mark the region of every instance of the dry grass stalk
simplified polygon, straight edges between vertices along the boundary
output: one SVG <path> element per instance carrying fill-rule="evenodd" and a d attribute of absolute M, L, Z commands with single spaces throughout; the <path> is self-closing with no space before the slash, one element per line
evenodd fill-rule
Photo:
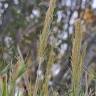
<path fill-rule="evenodd" d="M 52 66 L 52 64 L 53 64 L 55 59 L 55 55 L 52 49 L 50 52 L 49 58 L 46 69 L 45 77 L 43 86 L 43 90 L 44 96 L 48 96 L 48 83 L 51 77 L 51 73 L 50 70 Z"/>
<path fill-rule="evenodd" d="M 38 56 L 41 57 L 43 56 L 47 46 L 47 42 L 50 32 L 50 26 L 52 22 L 53 17 L 53 13 L 56 5 L 56 0 L 50 0 L 49 8 L 46 14 L 44 25 L 44 27 L 40 36 L 40 41 L 38 51 Z"/>
<path fill-rule="evenodd" d="M 80 20 L 77 20 L 75 24 L 75 38 L 73 40 L 72 57 L 72 87 L 73 93 L 72 91 L 72 96 L 78 96 L 80 89 L 80 81 L 83 69 L 83 62 L 86 50 L 86 46 L 84 49 L 83 48 L 81 53 L 81 45 L 83 37 L 83 33 L 82 29 L 81 22 Z"/>
<path fill-rule="evenodd" d="M 38 50 L 38 57 L 39 65 L 38 70 L 40 67 L 42 62 L 43 62 L 46 51 L 48 37 L 49 37 L 50 32 L 49 28 L 50 30 L 50 26 L 52 22 L 53 17 L 53 13 L 56 5 L 56 0 L 50 0 L 50 2 L 48 10 L 46 14 L 44 25 L 44 27 L 40 36 L 40 40 Z M 39 87 L 39 83 L 40 83 L 38 79 L 39 78 L 38 75 L 37 73 L 37 75 L 36 82 L 34 90 L 33 96 L 37 96 L 37 92 Z"/>

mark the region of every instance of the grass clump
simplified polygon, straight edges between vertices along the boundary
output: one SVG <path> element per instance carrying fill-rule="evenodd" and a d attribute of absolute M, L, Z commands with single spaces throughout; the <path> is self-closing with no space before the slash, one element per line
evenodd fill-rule
<path fill-rule="evenodd" d="M 17 62 L 12 68 L 11 76 L 8 83 L 7 77 L 5 74 L 5 76 L 0 78 L 0 92 L 1 92 L 0 96 L 14 96 L 16 87 L 16 80 L 20 77 L 21 77 L 25 78 L 27 83 L 26 84 L 27 96 L 49 96 L 49 87 L 48 82 L 50 81 L 51 75 L 51 70 L 50 72 L 53 63 L 54 63 L 56 58 L 55 57 L 56 54 L 54 52 L 52 46 L 48 52 L 48 50 L 47 45 L 48 47 L 48 39 L 51 32 L 50 29 L 51 22 L 52 24 L 54 10 L 56 6 L 56 1 L 58 0 L 50 0 L 48 11 L 47 11 L 44 23 L 44 26 L 41 34 L 40 35 L 39 43 L 38 47 L 37 51 L 38 50 L 37 56 L 38 64 L 37 75 L 36 80 L 34 85 L 33 86 L 31 81 L 27 81 L 30 79 L 26 76 L 32 77 L 25 71 L 27 70 L 28 72 L 28 68 L 31 66 L 30 64 L 33 62 L 29 60 L 32 58 L 30 58 L 25 61 L 29 61 L 26 63 L 31 63 L 29 64 L 25 64 L 23 57 L 19 48 L 18 46 L 18 52 L 20 56 L 17 58 Z M 81 84 L 80 84 L 83 72 L 83 65 L 84 59 L 86 52 L 86 45 L 82 50 L 82 46 L 83 34 L 81 21 L 79 18 L 75 23 L 75 30 L 74 37 L 75 37 L 72 42 L 73 42 L 72 54 L 71 58 L 72 68 L 72 75 L 71 92 L 69 88 L 67 95 L 65 96 L 86 96 L 84 92 L 82 91 L 81 90 Z M 46 66 L 43 80 L 40 80 L 39 77 L 38 70 L 42 70 L 39 68 L 41 68 L 43 61 L 46 65 Z M 58 92 L 53 90 L 52 91 L 52 96 L 59 96 Z M 8 72 L 8 70 L 6 66 L 5 70 L 0 70 L 0 73 L 5 73 L 7 69 Z M 10 84 L 10 89 L 8 89 L 8 87 Z M 21 96 L 23 95 L 19 95 L 19 93 L 18 92 L 18 96 Z M 46 62 L 44 62 L 44 61 L 48 61 Z M 87 89 L 86 93 L 88 91 Z M 8 67 L 9 69 L 9 64 Z M 24 73 L 24 77 L 23 75 Z M 25 94 L 24 96 L 26 96 Z M 46 59 L 47 57 L 47 60 Z"/>

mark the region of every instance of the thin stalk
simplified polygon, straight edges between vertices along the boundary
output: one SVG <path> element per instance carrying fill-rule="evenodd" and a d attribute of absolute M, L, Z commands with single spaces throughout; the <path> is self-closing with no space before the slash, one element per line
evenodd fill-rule
<path fill-rule="evenodd" d="M 38 60 L 39 64 L 38 69 L 39 70 L 43 61 L 45 58 L 46 49 L 47 45 L 48 41 L 47 43 L 50 32 L 50 26 L 52 22 L 54 10 L 56 5 L 56 0 L 50 0 L 48 11 L 47 11 L 44 23 L 44 26 L 42 32 L 40 36 L 40 40 L 38 50 Z M 39 87 L 39 82 L 40 84 L 39 77 L 38 73 L 37 71 L 37 76 L 34 90 L 33 95 L 33 96 L 37 96 L 37 92 Z"/>
<path fill-rule="evenodd" d="M 52 64 L 53 64 L 55 59 L 55 55 L 53 51 L 53 48 L 50 52 L 49 58 L 46 69 L 45 77 L 43 85 L 43 92 L 44 96 L 48 96 L 48 83 L 51 77 L 51 73 L 50 68 L 51 70 Z"/>
<path fill-rule="evenodd" d="M 83 62 L 85 54 L 86 50 L 85 52 L 86 48 L 85 46 L 85 48 L 81 50 L 81 45 L 83 37 L 83 33 L 82 29 L 81 22 L 79 19 L 77 22 L 76 20 L 75 27 L 75 38 L 73 40 L 72 57 L 72 88 L 73 92 L 72 90 L 72 96 L 78 96 L 80 91 L 80 81 L 83 69 Z"/>

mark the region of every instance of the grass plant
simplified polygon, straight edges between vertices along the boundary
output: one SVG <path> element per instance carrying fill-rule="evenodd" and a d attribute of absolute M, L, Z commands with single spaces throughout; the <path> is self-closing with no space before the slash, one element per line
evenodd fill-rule
<path fill-rule="evenodd" d="M 49 89 L 48 82 L 50 81 L 51 75 L 51 69 L 52 65 L 54 62 L 56 58 L 55 57 L 56 54 L 54 52 L 52 47 L 48 52 L 47 48 L 48 44 L 48 39 L 51 32 L 50 27 L 53 19 L 54 11 L 54 10 L 56 6 L 56 1 L 58 0 L 50 0 L 49 7 L 46 13 L 46 15 L 42 32 L 41 31 L 38 47 L 37 58 L 38 62 L 38 66 L 36 80 L 34 85 L 33 86 L 31 82 L 27 82 L 26 86 L 28 94 L 28 96 L 49 96 Z M 88 96 L 89 96 L 87 92 L 88 90 L 88 86 L 86 87 L 86 95 L 83 91 L 81 91 L 81 84 L 80 84 L 83 72 L 84 72 L 83 67 L 84 58 L 86 54 L 86 46 L 82 48 L 82 41 L 84 37 L 83 34 L 84 33 L 82 29 L 83 28 L 80 19 L 78 19 L 75 23 L 75 30 L 74 37 L 72 41 L 73 44 L 72 49 L 71 61 L 72 65 L 72 74 L 71 91 L 70 90 L 67 92 L 71 92 L 65 96 L 86 96 L 87 93 Z M 25 72 L 29 70 L 27 69 L 29 65 L 25 64 L 25 62 L 21 52 L 18 46 L 17 48 L 19 55 L 17 59 L 17 61 L 15 65 L 11 66 L 11 67 L 9 65 L 3 68 L 1 65 L 5 62 L 2 63 L 0 60 L 0 67 L 2 67 L 2 70 L 0 70 L 0 96 L 15 96 L 16 83 L 17 79 L 24 76 L 24 74 L 27 76 L 29 74 Z M 47 62 L 45 62 L 46 66 L 46 70 L 44 76 L 44 78 L 41 82 L 39 78 L 38 70 L 40 70 L 42 64 L 45 60 L 47 57 Z M 12 68 L 11 69 L 12 72 L 10 72 L 9 80 L 8 82 L 8 77 L 6 72 L 10 69 L 8 68 Z M 51 96 L 59 96 L 58 92 L 55 92 L 53 89 L 52 93 L 53 95 Z M 30 60 L 32 58 L 28 58 L 30 59 L 25 61 L 31 62 L 32 63 Z M 19 92 L 18 91 L 18 96 L 23 96 L 19 94 Z M 26 80 L 29 78 L 27 77 L 24 77 L 27 78 Z M 45 54 L 48 53 L 50 54 Z M 45 56 L 48 55 L 50 56 Z"/>

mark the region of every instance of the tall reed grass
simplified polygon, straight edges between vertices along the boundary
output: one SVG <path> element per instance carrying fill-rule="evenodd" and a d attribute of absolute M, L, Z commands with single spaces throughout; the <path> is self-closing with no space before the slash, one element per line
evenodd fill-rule
<path fill-rule="evenodd" d="M 46 58 L 45 53 L 46 55 L 46 49 L 48 42 L 48 38 L 51 31 L 50 30 L 50 26 L 52 22 L 54 10 L 56 6 L 56 0 L 50 0 L 48 11 L 47 11 L 44 23 L 44 26 L 41 34 L 40 35 L 40 40 L 38 50 L 38 61 L 39 63 L 38 70 L 40 70 L 41 65 L 45 58 Z M 38 72 L 37 75 L 35 87 L 33 95 L 34 96 L 38 95 L 37 94 L 38 89 L 39 87 L 39 82 L 40 84 L 39 79 Z"/>
<path fill-rule="evenodd" d="M 79 96 L 80 91 L 81 87 L 80 86 L 80 82 L 82 75 L 83 71 L 83 67 L 84 57 L 86 53 L 86 45 L 84 49 L 82 49 L 81 45 L 82 47 L 83 34 L 84 32 L 82 30 L 81 21 L 78 19 L 75 23 L 75 31 L 74 35 L 75 39 L 74 37 L 73 41 L 72 56 L 71 55 L 72 59 L 72 96 Z"/>

